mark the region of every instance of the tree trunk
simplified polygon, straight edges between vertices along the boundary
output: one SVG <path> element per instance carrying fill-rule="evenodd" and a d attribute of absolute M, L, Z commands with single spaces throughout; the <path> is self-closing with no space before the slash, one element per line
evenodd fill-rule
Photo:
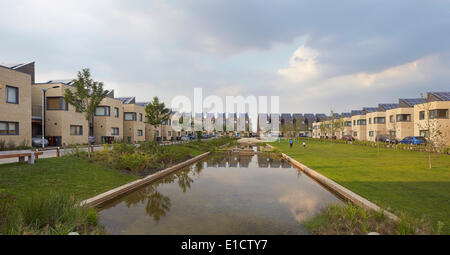
<path fill-rule="evenodd" d="M 432 169 L 431 152 L 430 150 L 428 154 L 429 165 L 429 169 Z"/>

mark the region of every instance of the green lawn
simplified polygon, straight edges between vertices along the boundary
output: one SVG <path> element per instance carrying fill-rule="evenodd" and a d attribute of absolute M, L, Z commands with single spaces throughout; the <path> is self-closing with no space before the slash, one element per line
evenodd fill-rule
<path fill-rule="evenodd" d="M 433 163 L 433 169 L 428 169 L 428 154 L 421 152 L 406 151 L 381 148 L 379 152 L 377 148 L 363 146 L 343 144 L 336 144 L 315 140 L 301 140 L 301 142 L 296 142 L 293 149 L 290 149 L 287 141 L 270 143 L 298 161 L 341 184 L 358 194 L 383 207 L 390 208 L 394 211 L 401 211 L 411 216 L 418 217 L 426 216 L 434 224 L 440 221 L 445 224 L 443 234 L 450 234 L 450 156 L 434 154 L 432 159 Z M 304 141 L 308 144 L 306 149 L 300 145 Z"/>
<path fill-rule="evenodd" d="M 73 157 L 61 157 L 36 160 L 36 164 L 32 165 L 25 163 L 4 164 L 0 166 L 0 191 L 4 190 L 14 195 L 19 198 L 29 196 L 34 193 L 37 194 L 48 194 L 53 191 L 63 194 L 75 195 L 76 199 L 86 199 L 137 179 L 136 177 L 122 173 L 116 170 L 110 170 L 96 164 L 90 163 L 84 160 Z"/>

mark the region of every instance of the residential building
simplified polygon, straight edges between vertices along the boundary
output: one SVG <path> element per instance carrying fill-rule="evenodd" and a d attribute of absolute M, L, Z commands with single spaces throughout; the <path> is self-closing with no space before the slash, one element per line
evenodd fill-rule
<path fill-rule="evenodd" d="M 386 132 L 388 136 L 392 139 L 401 140 L 408 136 L 413 136 L 415 127 L 414 122 L 414 105 L 419 104 L 426 102 L 426 99 L 416 98 L 411 98 L 409 99 L 399 99 L 398 107 L 393 107 L 390 109 L 386 109 Z"/>
<path fill-rule="evenodd" d="M 450 146 L 450 121 L 449 117 L 450 103 L 450 92 L 429 92 L 427 95 L 427 102 L 420 104 L 414 105 L 414 125 L 415 123 L 414 132 L 414 136 L 425 136 L 427 132 L 432 132 L 428 134 L 431 136 L 433 142 L 437 145 L 445 145 Z M 439 135 L 435 135 L 437 134 L 436 130 L 439 130 L 441 134 Z"/>
<path fill-rule="evenodd" d="M 0 65 L 0 142 L 5 142 L 5 145 L 9 147 L 16 147 L 20 145 L 31 146 L 32 140 L 32 117 L 31 110 L 32 106 L 31 95 L 31 85 L 34 81 L 34 61 L 33 63 L 14 65 Z M 25 70 L 31 66 L 33 67 L 33 72 L 30 73 Z"/>
<path fill-rule="evenodd" d="M 368 141 L 372 141 L 373 142 L 377 141 L 377 137 L 381 135 L 388 135 L 386 128 L 386 111 L 392 109 L 398 108 L 398 104 L 379 104 L 377 111 L 369 111 L 366 116 L 367 120 L 367 132 L 366 136 Z"/>
<path fill-rule="evenodd" d="M 352 131 L 352 114 L 347 112 L 345 112 L 341 114 L 341 115 L 343 127 L 342 127 L 340 135 L 338 135 L 337 139 L 341 139 L 344 135 L 353 136 Z"/>
<path fill-rule="evenodd" d="M 144 116 L 145 118 L 145 107 L 141 105 L 136 104 L 135 97 L 119 97 L 118 100 L 122 101 L 123 105 L 123 130 L 124 141 L 128 143 L 136 143 L 141 142 L 146 140 L 146 136 L 145 134 L 146 128 L 145 121 Z"/>
<path fill-rule="evenodd" d="M 352 110 L 351 112 L 352 116 L 351 121 L 352 119 L 352 137 L 358 140 L 366 140 L 366 112 L 362 110 Z"/>
<path fill-rule="evenodd" d="M 92 136 L 94 136 L 96 144 L 112 143 L 115 141 L 120 141 L 124 138 L 123 133 L 124 129 L 123 122 L 123 105 L 122 101 L 114 97 L 114 90 L 110 90 L 107 95 L 96 108 L 94 115 L 93 122 L 93 129 Z"/>
<path fill-rule="evenodd" d="M 33 123 L 33 135 L 39 134 L 42 127 L 42 121 L 44 122 L 45 128 L 45 137 L 49 142 L 49 146 L 62 146 L 76 144 L 88 144 L 89 128 L 88 121 L 84 113 L 77 111 L 75 107 L 69 104 L 64 100 L 64 96 L 66 89 L 74 91 L 73 80 L 52 80 L 42 83 L 36 83 L 32 85 L 32 94 L 31 98 L 32 104 L 32 108 L 37 110 L 33 110 L 33 119 L 41 118 L 41 123 Z M 44 117 L 39 113 L 42 108 L 42 98 L 43 90 L 48 90 L 45 92 L 44 111 Z"/>
<path fill-rule="evenodd" d="M 295 113 L 292 115 L 294 128 L 295 129 L 297 133 L 296 135 L 299 136 L 305 136 L 307 131 L 308 131 L 307 128 L 303 114 L 299 113 Z"/>

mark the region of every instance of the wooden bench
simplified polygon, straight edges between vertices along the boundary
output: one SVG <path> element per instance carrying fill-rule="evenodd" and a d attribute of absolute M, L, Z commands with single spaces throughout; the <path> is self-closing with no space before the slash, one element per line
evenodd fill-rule
<path fill-rule="evenodd" d="M 28 163 L 30 164 L 34 164 L 34 161 L 38 159 L 39 155 L 43 155 L 43 153 L 42 151 L 38 151 L 36 152 L 32 152 L 16 153 L 0 154 L 0 159 L 13 158 L 18 158 L 20 163 L 25 161 L 25 157 L 28 157 Z"/>

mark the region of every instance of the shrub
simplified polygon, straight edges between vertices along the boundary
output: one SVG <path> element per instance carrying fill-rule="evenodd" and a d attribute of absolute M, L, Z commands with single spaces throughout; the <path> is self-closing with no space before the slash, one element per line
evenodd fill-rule
<path fill-rule="evenodd" d="M 4 140 L 0 140 L 0 151 L 3 151 L 7 149 L 6 146 L 6 141 Z"/>
<path fill-rule="evenodd" d="M 150 156 L 143 154 L 138 153 L 135 153 L 131 154 L 124 154 L 121 159 L 121 162 L 122 168 L 127 169 L 133 172 L 133 173 L 137 173 L 139 171 L 143 170 L 148 166 L 150 165 L 151 161 L 151 160 Z"/>

